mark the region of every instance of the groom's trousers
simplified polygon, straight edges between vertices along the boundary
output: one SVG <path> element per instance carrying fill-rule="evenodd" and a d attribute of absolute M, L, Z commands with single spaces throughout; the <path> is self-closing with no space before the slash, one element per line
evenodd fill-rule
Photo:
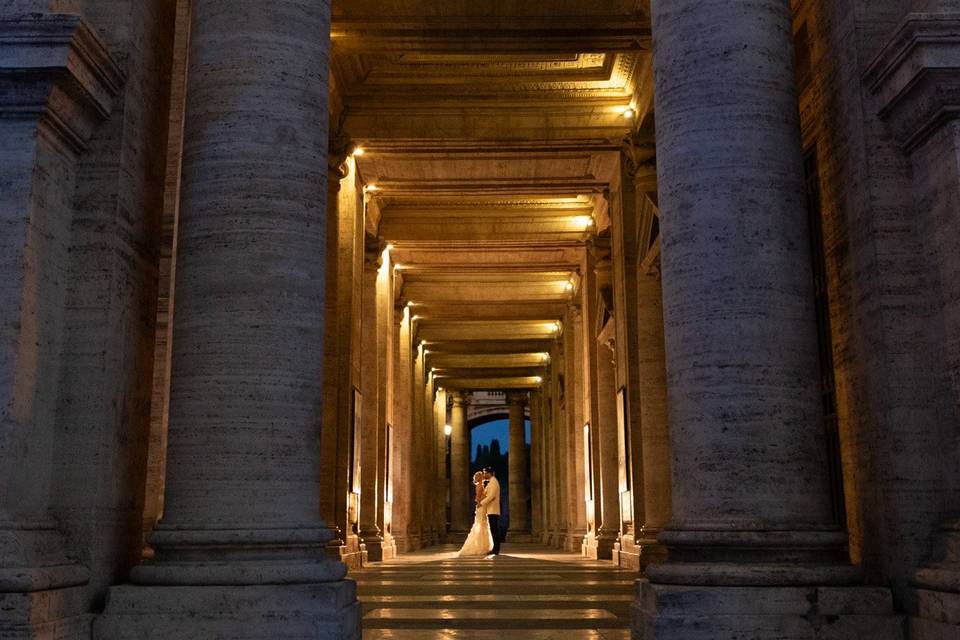
<path fill-rule="evenodd" d="M 493 540 L 493 548 L 491 553 L 495 554 L 499 554 L 500 550 L 499 514 L 489 514 L 487 516 L 490 529 Z"/>

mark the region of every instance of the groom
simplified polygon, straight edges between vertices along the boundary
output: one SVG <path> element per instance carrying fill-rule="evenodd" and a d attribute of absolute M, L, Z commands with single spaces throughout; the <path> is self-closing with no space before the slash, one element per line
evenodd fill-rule
<path fill-rule="evenodd" d="M 483 472 L 484 482 L 485 488 L 479 504 L 486 508 L 487 516 L 491 533 L 493 538 L 494 544 L 491 554 L 495 556 L 499 554 L 500 550 L 500 533 L 499 528 L 500 506 L 500 486 L 495 476 L 494 470 L 489 467 L 484 467 Z"/>

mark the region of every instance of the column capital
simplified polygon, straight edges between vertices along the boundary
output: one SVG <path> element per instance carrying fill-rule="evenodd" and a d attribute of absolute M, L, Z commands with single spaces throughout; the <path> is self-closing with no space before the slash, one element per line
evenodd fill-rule
<path fill-rule="evenodd" d="M 872 62 L 865 75 L 865 80 L 872 92 L 878 96 L 881 107 L 879 115 L 889 123 L 896 139 L 903 149 L 909 152 L 919 146 L 946 123 L 960 116 L 960 13 L 911 13 L 900 25 L 888 43 Z"/>
<path fill-rule="evenodd" d="M 0 31 L 5 37 L 0 43 L 0 59 L 4 60 L 4 72 L 16 74 L 17 91 L 0 94 L 0 114 L 15 113 L 21 117 L 32 113 L 53 130 L 61 141 L 76 152 L 83 150 L 95 126 L 111 113 L 114 97 L 119 93 L 123 82 L 122 72 L 99 37 L 77 14 L 31 14 L 0 19 Z"/>
<path fill-rule="evenodd" d="M 510 405 L 523 405 L 527 403 L 528 396 L 527 392 L 515 391 L 510 391 L 512 392 L 507 392 L 506 397 L 507 403 Z"/>
<path fill-rule="evenodd" d="M 650 164 L 655 166 L 656 146 L 654 131 L 646 129 L 632 132 L 623 139 L 620 149 L 623 168 L 629 176 L 635 177 L 643 166 Z"/>
<path fill-rule="evenodd" d="M 472 397 L 472 393 L 467 391 L 451 391 L 450 396 L 453 406 L 460 407 L 465 407 L 470 404 Z"/>
<path fill-rule="evenodd" d="M 378 236 L 364 235 L 364 269 L 377 271 L 383 264 L 383 252 L 387 245 L 386 241 Z"/>

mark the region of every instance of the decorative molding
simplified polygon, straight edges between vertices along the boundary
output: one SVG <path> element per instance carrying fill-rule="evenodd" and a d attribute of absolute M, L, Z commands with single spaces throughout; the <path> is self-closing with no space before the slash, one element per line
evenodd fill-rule
<path fill-rule="evenodd" d="M 935 14 L 915 13 L 909 15 L 899 26 L 890 41 L 873 61 L 864 76 L 864 81 L 880 102 L 879 116 L 889 123 L 896 139 L 905 151 L 910 152 L 922 144 L 944 124 L 960 115 L 960 13 Z"/>
<path fill-rule="evenodd" d="M 0 118 L 36 118 L 56 134 L 57 138 L 78 154 L 83 150 L 96 125 L 110 114 L 114 97 L 119 93 L 124 80 L 123 73 L 100 39 L 77 14 L 31 14 L 0 19 Z"/>

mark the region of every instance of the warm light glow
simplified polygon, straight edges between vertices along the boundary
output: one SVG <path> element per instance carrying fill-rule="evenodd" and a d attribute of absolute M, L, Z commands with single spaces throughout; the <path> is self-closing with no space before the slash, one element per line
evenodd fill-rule
<path fill-rule="evenodd" d="M 535 382 L 539 384 L 543 382 L 543 378 L 539 376 L 537 376 L 534 378 Z"/>
<path fill-rule="evenodd" d="M 352 151 L 351 155 L 358 157 L 362 156 L 365 154 L 365 150 L 360 146 L 355 146 Z"/>
<path fill-rule="evenodd" d="M 411 319 L 415 321 L 420 319 L 420 316 L 418 315 L 413 315 Z"/>
<path fill-rule="evenodd" d="M 429 354 L 430 352 L 430 351 L 425 349 L 424 352 L 424 354 Z"/>
<path fill-rule="evenodd" d="M 408 301 L 406 304 L 407 309 L 408 308 L 412 307 L 414 303 L 412 301 Z"/>
<path fill-rule="evenodd" d="M 540 356 L 542 361 L 549 361 L 550 357 L 549 353 L 541 353 Z"/>
<path fill-rule="evenodd" d="M 562 326 L 560 322 L 558 321 L 554 323 L 554 329 L 557 333 L 558 332 L 561 330 Z"/>
<path fill-rule="evenodd" d="M 594 219 L 590 216 L 578 216 L 573 219 L 576 225 L 584 229 L 591 228 L 594 224 Z"/>
<path fill-rule="evenodd" d="M 401 270 L 404 268 L 402 264 L 396 263 L 398 264 L 394 264 L 394 270 Z"/>
<path fill-rule="evenodd" d="M 392 251 L 394 249 L 394 245 L 392 243 L 388 243 L 386 246 L 386 250 L 388 251 Z"/>
<path fill-rule="evenodd" d="M 451 425 L 448 424 L 444 426 L 444 434 L 449 437 L 452 433 L 453 429 Z"/>
<path fill-rule="evenodd" d="M 571 282 L 567 282 L 565 285 L 565 289 L 568 291 L 572 291 L 574 287 L 574 284 Z"/>
<path fill-rule="evenodd" d="M 630 108 L 627 108 L 627 109 L 623 111 L 623 116 L 628 119 L 632 119 L 635 117 L 635 113 L 634 109 Z"/>
<path fill-rule="evenodd" d="M 364 191 L 369 192 L 375 192 L 379 190 L 378 186 L 374 184 L 369 184 L 364 187 Z"/>
<path fill-rule="evenodd" d="M 421 348 L 422 347 L 426 345 L 426 342 L 422 340 L 420 343 Z"/>

